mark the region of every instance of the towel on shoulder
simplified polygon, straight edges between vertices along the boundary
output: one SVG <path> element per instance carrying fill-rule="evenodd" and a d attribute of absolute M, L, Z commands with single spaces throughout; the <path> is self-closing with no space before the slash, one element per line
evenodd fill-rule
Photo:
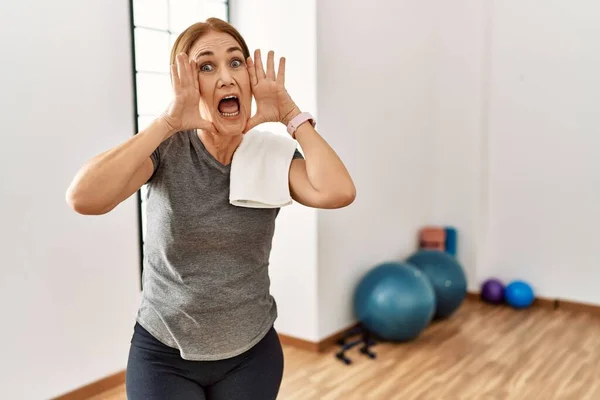
<path fill-rule="evenodd" d="M 230 204 L 241 207 L 258 208 L 277 208 L 293 204 L 289 188 L 289 169 L 298 143 L 291 137 L 266 131 L 252 130 L 245 134 L 232 159 L 230 175 Z"/>

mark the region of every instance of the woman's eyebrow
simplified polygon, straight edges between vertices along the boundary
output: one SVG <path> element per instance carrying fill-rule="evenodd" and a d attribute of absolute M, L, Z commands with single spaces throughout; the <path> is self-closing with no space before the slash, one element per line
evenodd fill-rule
<path fill-rule="evenodd" d="M 212 56 L 215 54 L 211 51 L 205 51 L 201 52 L 195 56 L 196 59 L 205 56 Z"/>
<path fill-rule="evenodd" d="M 229 53 L 231 53 L 237 51 L 244 53 L 243 52 L 239 47 L 235 46 L 231 47 L 226 51 Z"/>
<path fill-rule="evenodd" d="M 205 56 L 214 56 L 214 52 L 210 51 L 211 50 L 207 50 L 202 52 L 201 52 L 195 56 L 196 59 Z M 237 51 L 243 53 L 243 52 L 239 47 L 235 46 L 228 48 L 227 52 L 230 53 Z"/>

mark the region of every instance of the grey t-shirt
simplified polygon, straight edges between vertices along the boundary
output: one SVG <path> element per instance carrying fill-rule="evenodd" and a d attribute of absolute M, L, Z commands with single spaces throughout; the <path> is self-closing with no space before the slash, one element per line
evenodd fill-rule
<path fill-rule="evenodd" d="M 178 132 L 162 143 L 152 155 L 155 170 L 148 183 L 147 214 L 142 300 L 137 317 L 137 322 L 164 344 L 179 349 L 182 357 L 191 360 L 214 360 L 232 357 L 244 352 L 260 341 L 273 325 L 277 315 L 276 303 L 270 293 L 270 281 L 268 273 L 269 259 L 278 208 L 257 209 L 233 206 L 229 202 L 230 166 L 221 164 L 206 149 L 195 131 Z M 303 157 L 297 150 L 293 158 Z"/>

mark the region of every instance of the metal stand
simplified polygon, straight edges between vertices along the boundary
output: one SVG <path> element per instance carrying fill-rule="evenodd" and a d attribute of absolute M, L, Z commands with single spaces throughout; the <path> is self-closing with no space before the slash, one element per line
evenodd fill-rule
<path fill-rule="evenodd" d="M 365 329 L 361 325 L 345 334 L 343 339 L 338 340 L 338 344 L 343 348 L 334 356 L 345 364 L 350 365 L 353 361 L 345 355 L 345 352 L 358 345 L 361 344 L 360 353 L 367 356 L 371 359 L 376 359 L 376 354 L 369 349 L 376 344 L 376 343 L 372 335 Z M 360 334 L 360 338 L 350 341 L 349 339 Z"/>

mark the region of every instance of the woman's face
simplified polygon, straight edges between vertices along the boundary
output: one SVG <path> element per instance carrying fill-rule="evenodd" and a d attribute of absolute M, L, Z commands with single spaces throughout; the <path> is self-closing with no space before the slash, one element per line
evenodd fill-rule
<path fill-rule="evenodd" d="M 207 120 L 211 121 L 220 134 L 229 136 L 238 135 L 242 133 L 250 117 L 252 96 L 249 77 L 242 48 L 234 38 L 226 33 L 210 32 L 199 39 L 191 47 L 189 57 L 196 61 L 198 67 L 200 95 L 201 95 L 200 110 L 202 117 Z"/>

